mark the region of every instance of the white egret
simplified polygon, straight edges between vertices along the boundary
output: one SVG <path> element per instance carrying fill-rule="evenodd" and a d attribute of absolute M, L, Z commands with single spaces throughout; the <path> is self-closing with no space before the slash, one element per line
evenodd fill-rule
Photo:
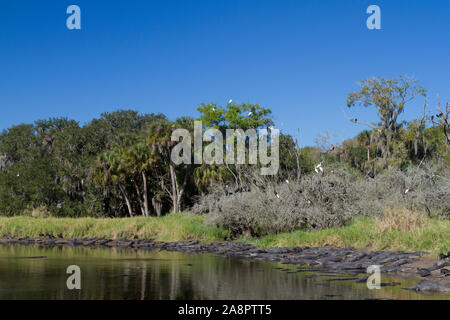
<path fill-rule="evenodd" d="M 321 173 L 322 171 L 323 173 L 322 163 L 320 162 L 319 164 L 315 166 L 315 169 L 314 169 L 316 173 L 319 173 L 319 169 Z"/>

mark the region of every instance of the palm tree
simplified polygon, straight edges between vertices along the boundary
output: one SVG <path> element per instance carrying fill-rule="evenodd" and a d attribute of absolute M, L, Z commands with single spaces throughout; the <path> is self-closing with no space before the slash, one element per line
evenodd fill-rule
<path fill-rule="evenodd" d="M 194 171 L 194 180 L 197 187 L 202 193 L 215 183 L 218 182 L 222 182 L 228 178 L 229 178 L 229 173 L 224 166 L 203 165 L 195 168 Z"/>
<path fill-rule="evenodd" d="M 110 151 L 102 154 L 98 157 L 94 175 L 94 180 L 99 186 L 104 187 L 110 183 L 117 184 L 124 198 L 130 217 L 134 216 L 129 196 L 128 195 L 124 186 L 124 184 L 126 177 L 125 167 L 121 160 L 120 153 L 114 151 Z"/>
<path fill-rule="evenodd" d="M 154 153 L 144 142 L 140 142 L 125 150 L 123 157 L 128 164 L 129 170 L 133 178 L 133 181 L 137 194 L 141 207 L 142 214 L 145 216 L 150 216 L 149 209 L 148 192 L 147 173 L 148 169 L 152 167 L 157 161 Z M 139 181 L 141 179 L 142 191 L 140 190 L 139 185 Z"/>
<path fill-rule="evenodd" d="M 176 168 L 171 159 L 171 152 L 172 148 L 177 142 L 171 141 L 171 135 L 176 126 L 175 124 L 167 120 L 161 120 L 161 121 L 153 123 L 148 127 L 147 141 L 147 145 L 152 149 L 155 154 L 158 154 L 164 166 L 168 166 L 168 173 L 170 184 L 170 190 L 165 187 L 163 182 L 161 183 L 162 187 L 169 195 L 172 203 L 172 213 L 181 212 L 181 202 L 187 184 L 189 173 L 189 168 L 185 167 L 183 182 L 180 186 Z"/>

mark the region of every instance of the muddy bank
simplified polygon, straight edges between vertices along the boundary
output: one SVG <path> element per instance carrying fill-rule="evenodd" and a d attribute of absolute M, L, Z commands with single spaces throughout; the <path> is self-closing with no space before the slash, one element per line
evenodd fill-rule
<path fill-rule="evenodd" d="M 450 274 L 446 270 L 450 269 L 450 259 L 448 258 L 437 261 L 423 256 L 422 252 L 379 251 L 369 252 L 359 251 L 352 248 L 342 248 L 330 246 L 320 247 L 309 247 L 275 248 L 261 249 L 249 244 L 228 241 L 203 243 L 198 241 L 160 242 L 153 239 L 140 239 L 136 237 L 132 240 L 123 238 L 118 240 L 114 240 L 102 238 L 74 238 L 68 239 L 47 235 L 37 238 L 26 237 L 22 238 L 16 238 L 5 235 L 0 239 L 0 244 L 7 245 L 19 244 L 24 245 L 35 245 L 48 247 L 69 246 L 75 247 L 80 246 L 92 248 L 106 248 L 111 247 L 126 248 L 138 250 L 157 250 L 176 251 L 194 253 L 212 253 L 222 256 L 250 260 L 262 260 L 295 265 L 299 266 L 297 272 L 311 271 L 340 273 L 347 276 L 353 277 L 355 282 L 365 282 L 366 277 L 360 275 L 367 272 L 367 267 L 374 265 L 380 266 L 381 273 L 393 273 L 417 277 L 420 282 L 416 287 L 404 288 L 411 290 L 433 292 L 450 292 Z M 396 285 L 394 282 L 383 285 Z"/>

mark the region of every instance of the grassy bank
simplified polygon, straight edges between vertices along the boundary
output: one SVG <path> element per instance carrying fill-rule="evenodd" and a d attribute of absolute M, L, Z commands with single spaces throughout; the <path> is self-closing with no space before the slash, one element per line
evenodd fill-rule
<path fill-rule="evenodd" d="M 348 226 L 317 231 L 298 231 L 256 238 L 243 238 L 239 240 L 262 247 L 323 246 L 327 244 L 338 246 L 350 246 L 358 249 L 381 250 L 426 251 L 434 255 L 443 252 L 450 251 L 450 221 L 446 220 L 428 219 L 417 221 L 409 220 L 408 224 L 401 226 L 393 220 L 385 219 L 381 220 L 365 218 L 356 218 Z M 41 234 L 50 233 L 56 235 L 62 233 L 64 238 L 81 237 L 102 237 L 116 239 L 123 237 L 130 238 L 136 235 L 142 238 L 154 238 L 159 241 L 180 241 L 184 240 L 221 241 L 228 236 L 228 231 L 203 224 L 203 216 L 182 213 L 168 215 L 161 218 L 145 217 L 114 219 L 76 218 L 66 218 L 0 217 L 0 235 L 7 234 L 18 237 L 29 236 L 37 237 Z M 401 216 L 403 222 L 405 217 Z"/>
<path fill-rule="evenodd" d="M 377 250 L 425 251 L 435 256 L 439 253 L 450 251 L 450 221 L 446 220 L 429 219 L 421 226 L 417 226 L 409 230 L 391 229 L 386 229 L 380 222 L 375 219 L 365 218 L 358 218 L 353 220 L 350 224 L 344 227 L 326 229 L 318 231 L 298 231 L 262 237 L 258 239 L 252 238 L 245 238 L 244 241 L 261 247 L 272 247 L 317 246 L 332 245 L 342 247 L 350 246 L 358 249 Z"/>
<path fill-rule="evenodd" d="M 37 218 L 20 216 L 18 217 L 0 217 L 0 236 L 6 234 L 17 237 L 22 237 L 26 236 L 37 237 L 41 234 L 45 234 L 49 233 L 55 235 L 62 233 L 64 238 L 87 237 L 104 237 L 109 239 L 130 238 L 136 235 L 142 238 L 154 238 L 159 241 L 177 241 L 190 240 L 213 241 L 224 240 L 228 235 L 227 231 L 203 224 L 203 216 L 181 213 L 167 215 L 159 218 L 155 217 L 144 217 L 104 219 L 90 218 Z"/>

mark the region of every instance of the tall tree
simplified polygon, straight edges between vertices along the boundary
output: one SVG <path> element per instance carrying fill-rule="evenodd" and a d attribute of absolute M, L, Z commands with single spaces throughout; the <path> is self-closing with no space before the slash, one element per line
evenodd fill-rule
<path fill-rule="evenodd" d="M 382 153 L 385 160 L 390 154 L 389 148 L 393 139 L 397 137 L 399 129 L 401 125 L 398 121 L 399 114 L 403 114 L 406 104 L 418 96 L 426 96 L 426 91 L 422 86 L 418 85 L 418 81 L 408 78 L 400 76 L 399 79 L 371 78 L 359 82 L 360 90 L 349 94 L 347 98 L 347 107 L 352 107 L 357 105 L 361 105 L 365 107 L 371 106 L 376 108 L 381 121 L 372 127 L 378 130 L 382 133 L 383 145 Z M 353 122 L 358 122 L 355 118 Z"/>

